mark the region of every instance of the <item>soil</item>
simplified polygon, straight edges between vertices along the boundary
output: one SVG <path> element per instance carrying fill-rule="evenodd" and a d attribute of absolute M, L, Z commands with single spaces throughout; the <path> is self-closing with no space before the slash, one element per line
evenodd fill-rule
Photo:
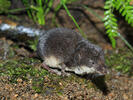
<path fill-rule="evenodd" d="M 108 87 L 109 93 L 105 95 L 99 90 L 94 87 L 92 88 L 88 88 L 87 84 L 88 83 L 84 84 L 77 82 L 68 82 L 67 84 L 62 91 L 62 94 L 57 93 L 51 90 L 55 90 L 49 87 L 49 90 L 45 91 L 45 93 L 37 93 L 32 89 L 32 85 L 30 81 L 28 82 L 26 82 L 21 79 L 16 80 L 19 82 L 16 84 L 11 84 L 9 81 L 9 77 L 0 77 L 0 99 L 3 100 L 132 100 L 133 96 L 133 78 L 129 78 L 125 76 L 112 76 L 111 79 L 110 79 L 106 82 Z M 68 81 L 64 79 L 63 78 L 63 82 L 57 83 L 61 86 L 62 86 L 64 81 Z M 53 84 L 53 81 L 50 81 L 50 83 L 52 82 Z M 44 83 L 44 85 L 46 84 L 48 83 Z"/>
<path fill-rule="evenodd" d="M 0 37 L 0 95 L 0 100 L 133 100 L 133 73 L 132 75 L 133 69 L 133 62 L 132 64 L 133 54 L 125 45 L 120 39 L 117 39 L 117 49 L 112 49 L 110 42 L 105 33 L 105 30 L 102 22 L 91 13 L 84 9 L 84 13 L 80 10 L 73 10 L 71 5 L 68 5 L 69 8 L 72 14 L 75 18 L 79 24 L 81 29 L 87 34 L 87 38 L 94 43 L 100 45 L 104 49 L 105 53 L 106 63 L 108 67 L 109 65 L 110 74 L 105 76 L 91 79 L 86 76 L 83 77 L 72 74 L 70 76 L 66 77 L 55 75 L 46 71 L 46 70 L 41 67 L 41 61 L 34 57 L 30 58 L 29 56 L 33 53 L 29 48 L 25 42 L 21 41 L 21 44 L 15 41 L 10 39 L 11 38 Z M 84 4 L 88 4 L 88 6 L 96 12 L 103 17 L 104 10 L 103 8 L 104 4 L 104 0 L 98 0 L 94 2 L 94 0 L 79 0 L 75 5 L 80 3 Z M 60 27 L 65 27 L 69 28 L 74 29 L 78 31 L 72 21 L 62 8 L 56 19 L 57 22 Z M 128 25 L 122 26 L 125 21 L 121 20 L 119 21 L 120 27 L 119 31 L 123 34 L 126 30 L 127 26 L 128 27 L 128 35 L 133 36 L 129 33 L 132 33 L 132 29 Z M 42 28 L 46 30 L 55 27 L 52 23 L 51 18 L 52 13 L 49 13 L 46 19 L 46 25 Z M 34 26 L 33 22 L 26 16 L 21 16 L 17 22 L 23 22 L 23 24 L 27 26 L 27 25 Z M 121 71 L 122 67 L 128 68 L 127 72 Z M 77 9 L 76 5 L 74 9 Z M 32 46 L 36 46 L 33 43 Z M 126 34 L 123 36 L 127 37 Z M 129 71 L 128 69 L 130 69 L 130 73 Z"/>

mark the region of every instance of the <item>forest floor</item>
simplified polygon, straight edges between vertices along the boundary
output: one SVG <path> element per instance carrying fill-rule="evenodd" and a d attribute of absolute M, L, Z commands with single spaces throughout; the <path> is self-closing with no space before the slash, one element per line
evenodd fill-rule
<path fill-rule="evenodd" d="M 5 36 L 1 36 L 2 33 L 0 31 L 0 100 L 133 100 L 133 60 L 133 53 L 126 47 L 124 43 L 121 39 L 117 38 L 117 49 L 112 49 L 111 45 L 108 38 L 105 33 L 104 25 L 96 16 L 86 10 L 82 14 L 81 10 L 77 10 L 71 9 L 70 11 L 75 18 L 79 24 L 82 30 L 86 33 L 89 40 L 94 43 L 99 45 L 103 48 L 105 52 L 106 64 L 110 70 L 110 74 L 103 76 L 105 77 L 101 77 L 90 79 L 85 76 L 81 77 L 73 74 L 67 77 L 60 76 L 50 73 L 41 67 L 41 62 L 38 58 L 29 57 L 29 55 L 33 53 L 29 48 L 29 44 L 27 44 L 23 41 L 19 42 L 19 43 L 9 38 L 5 38 Z M 65 27 L 69 28 L 74 29 L 78 31 L 74 24 L 67 14 L 66 14 L 64 10 L 61 10 L 58 15 L 59 19 L 56 19 L 59 27 Z M 103 11 L 104 11 L 103 7 L 104 3 L 103 0 L 99 0 L 95 3 L 94 0 L 86 0 L 82 2 L 89 4 L 88 6 L 96 12 L 103 17 Z M 133 30 L 128 25 L 127 27 L 123 20 L 118 21 L 119 25 L 119 31 L 126 36 L 125 32 L 131 38 Z M 23 24 L 21 25 L 29 24 L 30 27 L 33 22 L 26 17 L 21 15 L 14 18 L 17 22 Z M 53 25 L 51 21 L 51 12 L 47 17 L 46 24 L 44 28 L 45 30 L 50 29 L 57 26 Z M 34 42 L 30 42 L 30 47 L 35 47 Z M 6 52 L 8 54 L 5 54 L 5 50 Z"/>
<path fill-rule="evenodd" d="M 5 59 L 2 50 L 1 48 L 0 55 L 0 100 L 132 100 L 133 96 L 133 77 L 126 74 L 124 74 L 120 71 L 116 71 L 117 67 L 119 66 L 128 67 L 132 66 L 132 56 L 130 50 L 126 49 L 127 48 L 121 50 L 119 49 L 113 50 L 108 53 L 106 53 L 106 63 L 109 67 L 109 70 L 112 72 L 108 75 L 105 75 L 105 77 L 101 77 L 92 79 L 88 79 L 86 76 L 82 77 L 72 74 L 70 75 L 72 76 L 65 77 L 52 74 L 48 72 L 43 68 L 41 66 L 41 61 L 35 58 L 30 58 L 27 56 L 30 52 L 25 49 L 22 47 L 18 47 L 18 45 L 10 40 L 6 40 L 3 38 L 0 39 L 1 47 L 3 47 L 3 41 L 11 45 L 8 48 L 8 53 Z"/>

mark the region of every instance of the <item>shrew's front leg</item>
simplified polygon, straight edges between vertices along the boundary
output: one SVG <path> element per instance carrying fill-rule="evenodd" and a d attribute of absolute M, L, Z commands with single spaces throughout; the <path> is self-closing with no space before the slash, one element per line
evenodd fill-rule
<path fill-rule="evenodd" d="M 61 75 L 61 72 L 56 69 L 53 69 L 49 67 L 43 62 L 42 64 L 43 68 L 44 68 L 51 73 L 59 75 Z"/>

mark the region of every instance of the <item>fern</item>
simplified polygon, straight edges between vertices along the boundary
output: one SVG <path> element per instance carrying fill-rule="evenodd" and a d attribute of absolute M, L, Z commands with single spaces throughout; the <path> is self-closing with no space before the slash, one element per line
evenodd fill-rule
<path fill-rule="evenodd" d="M 107 30 L 106 32 L 108 35 L 112 43 L 112 47 L 115 48 L 116 44 L 115 38 L 113 37 L 116 37 L 118 33 L 117 31 L 118 27 L 117 22 L 117 18 L 116 20 L 114 13 L 113 15 L 114 7 L 114 2 L 113 4 L 114 0 L 106 0 L 104 8 L 106 11 L 104 13 L 105 16 L 104 19 L 105 22 L 104 25 Z"/>
<path fill-rule="evenodd" d="M 131 0 L 106 0 L 104 8 L 105 9 L 104 16 L 105 14 L 104 23 L 105 29 L 107 30 L 106 32 L 108 35 L 112 43 L 112 47 L 114 47 L 115 49 L 116 45 L 115 37 L 119 36 L 121 37 L 120 33 L 118 33 L 117 29 L 118 31 L 117 19 L 116 19 L 114 14 L 113 13 L 114 9 L 118 10 L 121 15 L 125 17 L 125 19 L 128 23 L 129 24 L 133 27 L 133 6 L 130 5 Z M 122 38 L 124 41 L 128 47 L 132 50 L 133 50 L 132 46 L 126 41 L 126 43 L 125 41 L 126 40 Z"/>
<path fill-rule="evenodd" d="M 125 16 L 125 19 L 128 23 L 129 25 L 130 23 L 133 28 L 133 6 L 130 5 L 131 0 L 117 0 L 115 3 L 115 5 L 119 5 L 114 7 L 118 10 L 119 10 L 119 14 L 120 12 L 122 16 Z"/>

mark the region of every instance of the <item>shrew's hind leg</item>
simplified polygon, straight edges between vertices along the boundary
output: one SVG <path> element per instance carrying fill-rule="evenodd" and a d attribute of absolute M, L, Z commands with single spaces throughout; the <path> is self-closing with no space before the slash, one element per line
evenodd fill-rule
<path fill-rule="evenodd" d="M 66 65 L 63 63 L 61 65 L 60 63 L 61 69 L 61 75 L 64 76 L 70 76 L 70 73 L 65 72 Z"/>
<path fill-rule="evenodd" d="M 43 68 L 44 68 L 51 73 L 59 75 L 61 75 L 61 72 L 55 69 L 52 69 L 49 67 L 43 62 L 42 64 Z"/>

